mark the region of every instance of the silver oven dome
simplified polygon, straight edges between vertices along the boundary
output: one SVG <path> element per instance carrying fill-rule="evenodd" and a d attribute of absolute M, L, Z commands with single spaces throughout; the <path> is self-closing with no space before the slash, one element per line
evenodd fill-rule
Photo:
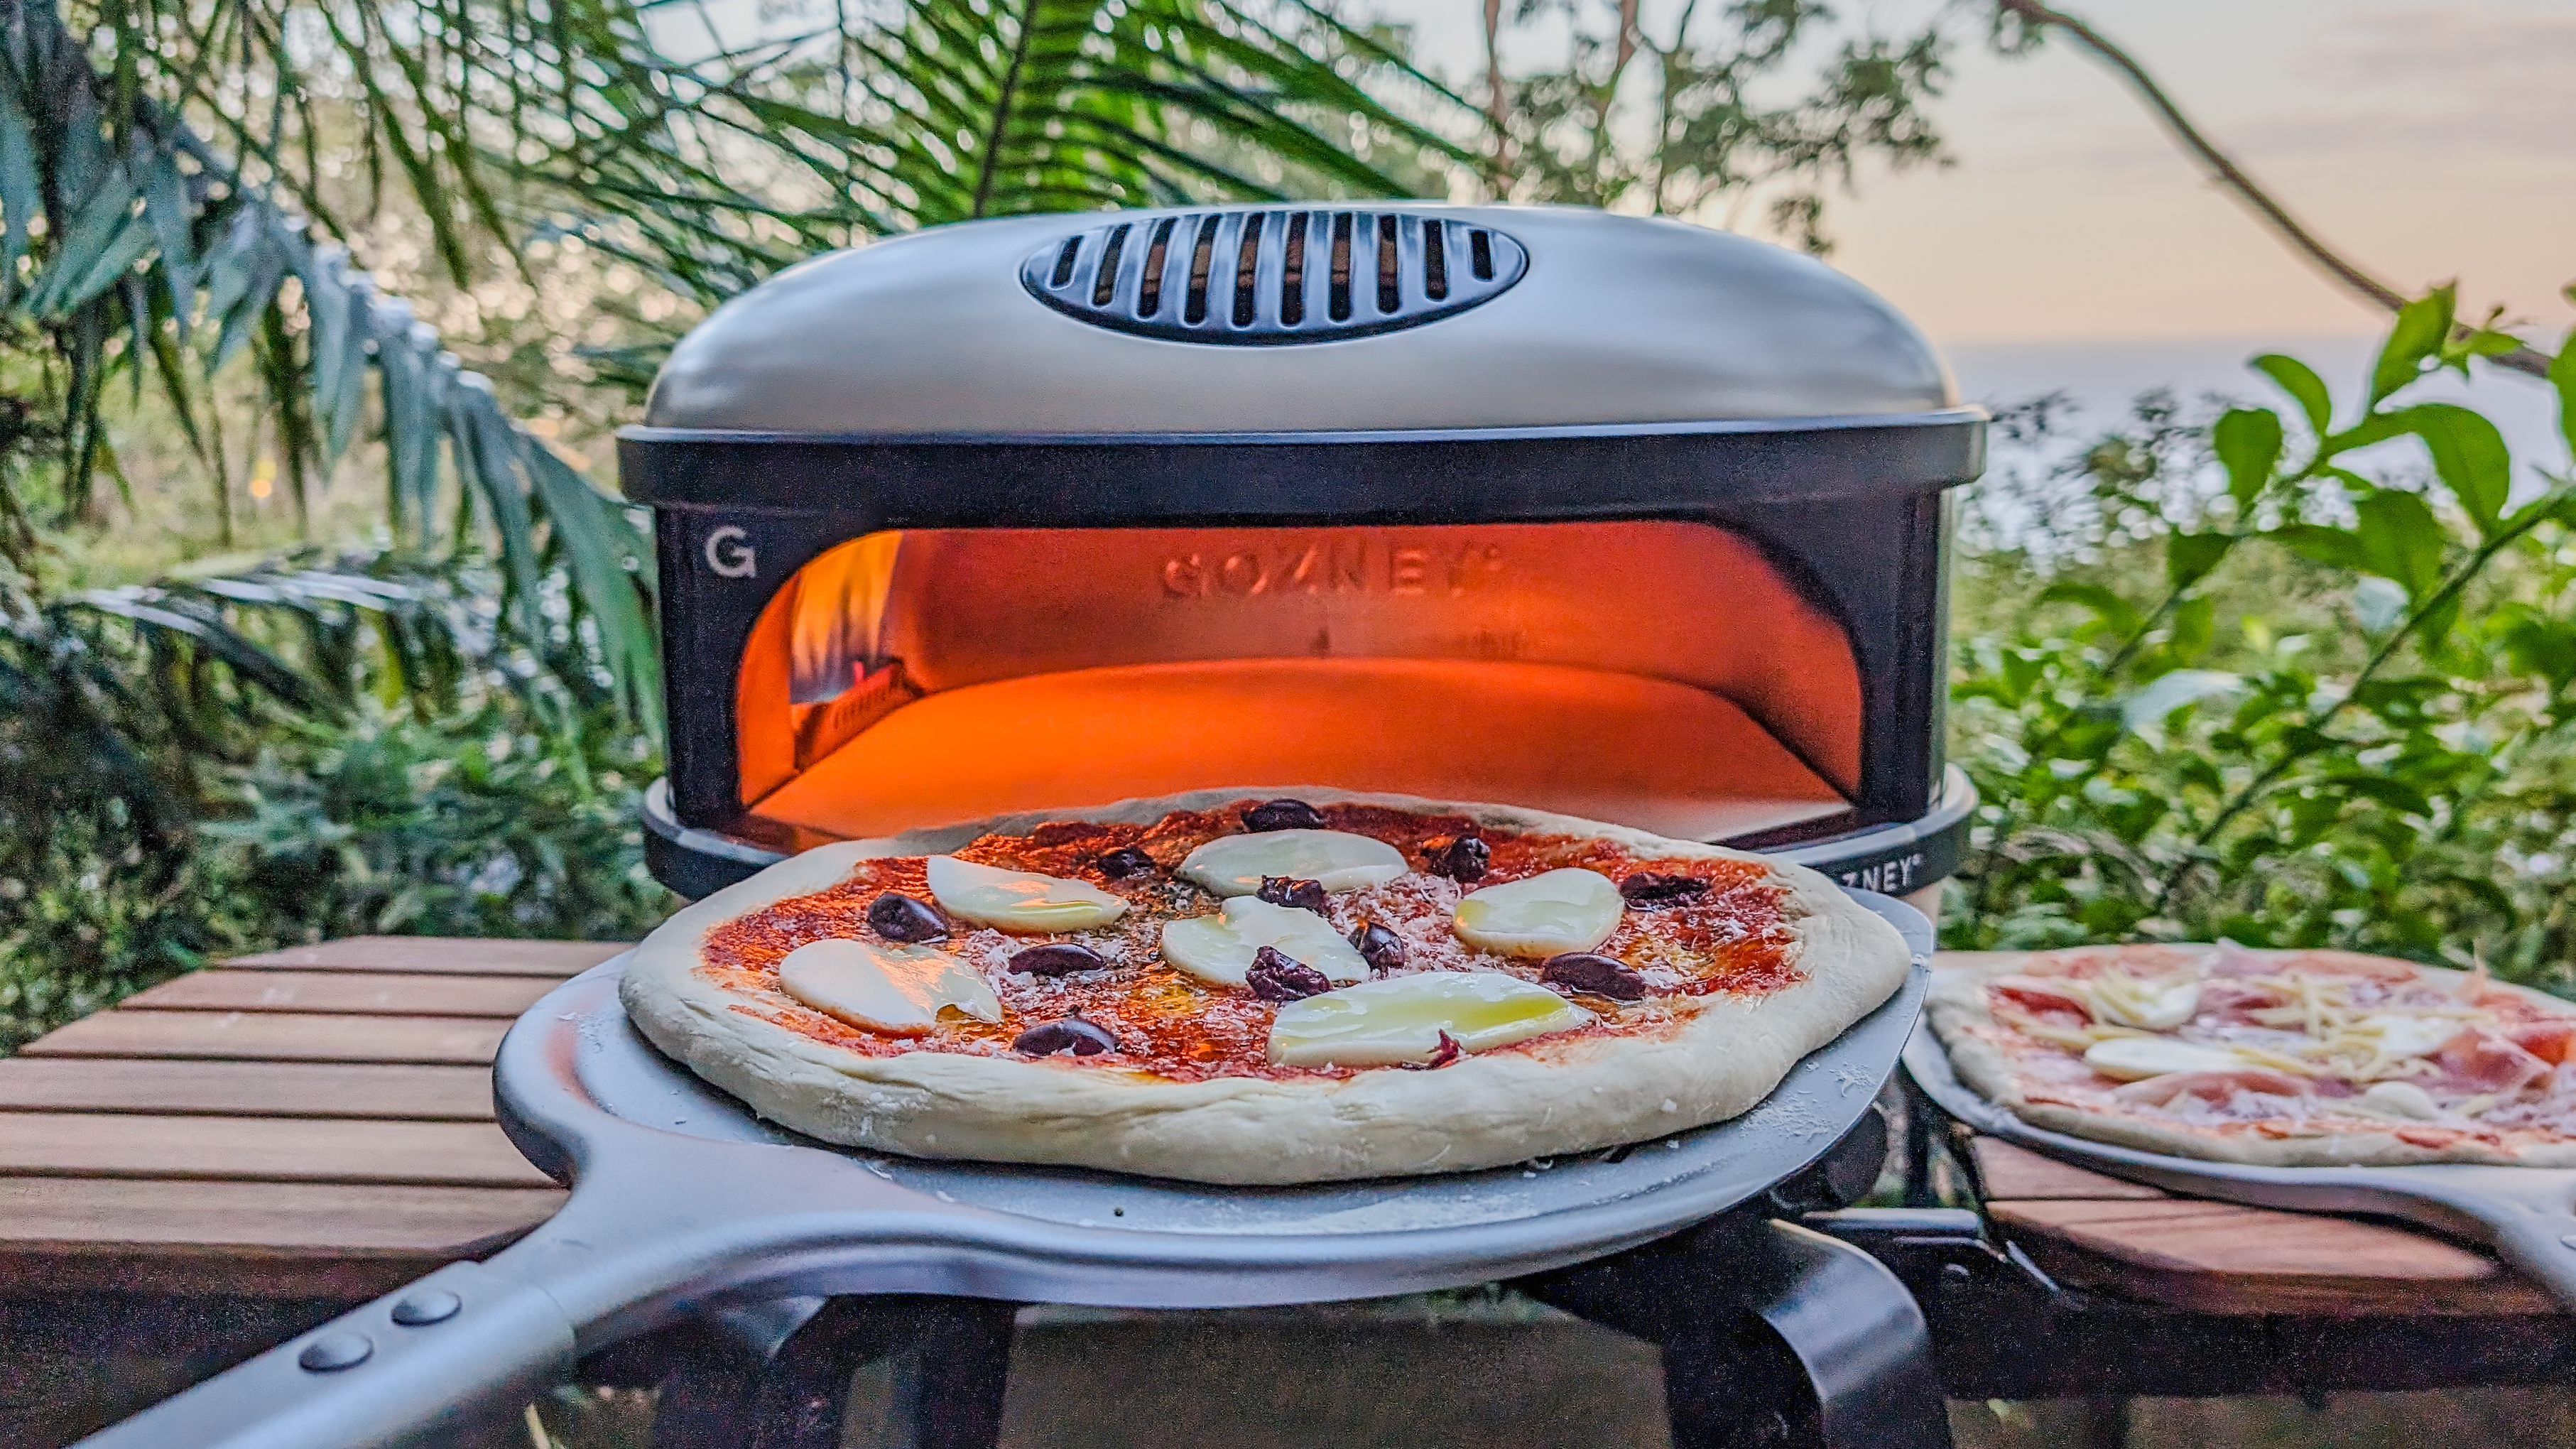
<path fill-rule="evenodd" d="M 647 404 L 648 428 L 735 434 L 1021 436 L 1356 432 L 1891 418 L 1953 407 L 1956 391 L 1927 339 L 1883 300 L 1815 259 L 1727 232 L 1580 209 L 1377 204 L 1046 215 L 952 225 L 822 257 L 791 269 L 720 308 L 673 351 Z"/>

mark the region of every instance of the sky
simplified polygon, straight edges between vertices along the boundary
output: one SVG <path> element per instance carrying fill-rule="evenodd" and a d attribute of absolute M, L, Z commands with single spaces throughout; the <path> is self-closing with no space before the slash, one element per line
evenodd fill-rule
<path fill-rule="evenodd" d="M 2067 7 L 2135 54 L 2198 123 L 2327 241 L 2403 291 L 2458 277 L 2465 305 L 2501 303 L 2556 338 L 2576 317 L 2558 290 L 2576 277 L 2576 2 L 2541 0 L 2066 0 Z M 1889 297 L 1947 346 L 2138 339 L 2353 337 L 2376 329 L 2377 314 L 2308 271 L 2194 168 L 2111 74 L 2060 41 L 2015 61 L 1963 43 L 1937 116 L 1956 160 L 1948 167 L 1862 177 L 1859 196 L 1835 203 L 1836 264 Z M 1412 23 L 1423 54 L 1447 75 L 1464 80 L 1478 63 L 1480 0 L 1377 0 L 1383 15 Z M 1925 0 L 1845 0 L 1848 19 L 1893 31 L 1927 13 Z"/>
<path fill-rule="evenodd" d="M 2017 60 L 1991 55 L 1972 24 L 1959 24 L 1946 93 L 1933 107 L 1952 161 L 1899 174 L 1870 171 L 1829 212 L 1835 264 L 1904 309 L 1945 352 L 1966 399 L 1998 405 L 2065 390 L 2102 422 L 2145 389 L 2258 394 L 2243 365 L 2257 351 L 2286 351 L 2314 364 L 2343 395 L 2362 371 L 2385 316 L 2311 270 L 2195 168 L 2119 80 L 2060 38 Z M 2495 306 L 2553 348 L 2576 320 L 2560 290 L 2576 279 L 2576 0 L 2055 0 L 2135 55 L 2197 124 L 2330 245 L 2403 292 L 2457 279 L 2470 316 Z M 1420 62 L 1464 90 L 1482 73 L 1481 0 L 1339 0 L 1340 13 L 1408 24 Z M 2515 375 L 2427 391 L 2474 402 L 2499 421 L 2525 470 L 2568 464 L 2548 390 Z M 1904 35 L 1943 11 L 1973 21 L 1988 0 L 1833 0 L 1845 26 Z M 708 0 L 689 15 L 722 14 L 745 41 L 771 16 L 822 0 Z M 1515 69 L 1562 52 L 1562 31 L 1541 22 L 1519 32 L 1505 59 Z M 1651 29 L 1686 0 L 1641 0 Z M 678 30 L 665 39 L 685 51 L 698 42 Z"/>

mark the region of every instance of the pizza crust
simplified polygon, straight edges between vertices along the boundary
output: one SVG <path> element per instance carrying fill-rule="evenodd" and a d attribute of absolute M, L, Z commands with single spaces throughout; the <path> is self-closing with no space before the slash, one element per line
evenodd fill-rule
<path fill-rule="evenodd" d="M 862 859 L 948 853 L 987 833 L 1020 833 L 1048 821 L 1150 824 L 1177 810 L 1204 810 L 1249 798 L 1285 797 L 1464 815 L 1497 830 L 1583 834 L 1660 856 L 1745 860 L 1747 853 L 1544 812 L 1299 786 L 1200 790 L 1094 808 L 1032 812 L 813 849 L 681 910 L 647 938 L 626 966 L 619 994 L 629 1017 L 656 1046 L 770 1120 L 822 1141 L 918 1156 L 1081 1166 L 1217 1184 L 1285 1184 L 1469 1170 L 1608 1147 L 1735 1117 L 1762 1101 L 1793 1065 L 1891 997 L 1909 972 L 1910 952 L 1897 930 L 1812 869 L 1763 860 L 1788 893 L 1783 916 L 1795 928 L 1801 981 L 1758 998 L 1704 997 L 1705 1008 L 1664 1037 L 1579 1039 L 1473 1056 L 1436 1071 L 1370 1070 L 1344 1080 L 1213 1079 L 1189 1084 L 1103 1068 L 924 1051 L 877 1059 L 842 1050 L 733 1008 L 737 999 L 698 974 L 702 944 L 713 929 L 782 900 L 834 886 Z"/>
<path fill-rule="evenodd" d="M 2059 1103 L 2031 1101 L 2021 1092 L 2009 1056 L 1971 1031 L 1999 1026 L 1988 1005 L 1985 987 L 1994 978 L 2023 972 L 2029 959 L 2049 953 L 2026 951 L 1964 965 L 1943 964 L 1935 969 L 1924 1011 L 1960 1080 L 1985 1098 L 2038 1128 L 2159 1154 L 2264 1167 L 2398 1166 L 2434 1163 L 2473 1163 L 2551 1168 L 2576 1167 L 2576 1143 L 2534 1143 L 2509 1152 L 2473 1140 L 2432 1148 L 2401 1139 L 2394 1130 L 2348 1129 L 2278 1137 L 2252 1132 L 2223 1135 L 2195 1129 L 2189 1124 L 2096 1113 Z M 2405 963 L 2432 981 L 2458 981 L 2467 974 L 2445 968 Z M 2489 984 L 2521 992 L 2563 1013 L 2567 1003 L 2508 983 Z"/>

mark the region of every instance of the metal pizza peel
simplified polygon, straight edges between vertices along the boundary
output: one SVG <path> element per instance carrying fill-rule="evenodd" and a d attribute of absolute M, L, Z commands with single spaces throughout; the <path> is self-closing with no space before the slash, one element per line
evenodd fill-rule
<path fill-rule="evenodd" d="M 2430 1164 L 2384 1167 L 2262 1167 L 2175 1157 L 2094 1141 L 2029 1125 L 1961 1081 L 1928 1021 L 1919 1023 L 1902 1056 L 1908 1076 L 1939 1109 L 1977 1131 L 2073 1164 L 2177 1192 L 2264 1207 L 2335 1213 L 2370 1213 L 2402 1218 L 2487 1246 L 2576 1312 L 2576 1170 L 2466 1164 Z"/>
<path fill-rule="evenodd" d="M 624 956 L 576 977 L 529 1008 L 501 1044 L 494 1072 L 501 1122 L 529 1158 L 575 1188 L 558 1215 L 488 1261 L 450 1265 L 83 1442 L 91 1449 L 327 1449 L 404 1443 L 566 1377 L 576 1356 L 703 1311 L 801 1296 L 923 1294 L 1121 1308 L 1223 1307 L 1342 1300 L 1469 1285 L 1572 1265 L 1666 1236 L 1739 1204 L 1815 1162 L 1857 1124 L 1893 1070 L 1924 1000 L 1933 935 L 1922 915 L 1883 895 L 1850 893 L 1905 935 L 1914 966 L 1895 996 L 1792 1069 L 1764 1103 L 1738 1118 L 1612 1151 L 1456 1175 L 1270 1188 L 1226 1188 L 1071 1169 L 921 1160 L 828 1146 L 767 1124 L 651 1047 L 625 1018 L 615 994 Z"/>

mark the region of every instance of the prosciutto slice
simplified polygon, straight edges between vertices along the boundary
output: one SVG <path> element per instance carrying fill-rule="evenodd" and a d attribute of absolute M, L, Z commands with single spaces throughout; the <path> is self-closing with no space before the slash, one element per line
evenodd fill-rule
<path fill-rule="evenodd" d="M 2461 1093 L 2488 1093 L 2509 1097 L 2551 1074 L 2552 1064 L 2495 1030 L 2476 1026 L 2460 1033 L 2437 1051 L 2432 1059 L 2439 1070 L 2438 1088 Z"/>
<path fill-rule="evenodd" d="M 2235 1070 L 2172 1073 L 2129 1083 L 2110 1094 L 2126 1104 L 2171 1108 L 2186 1096 L 2214 1104 L 2228 1103 L 2239 1092 L 2278 1097 L 2299 1097 L 2303 1085 L 2288 1074 L 2267 1068 L 2249 1067 Z"/>

